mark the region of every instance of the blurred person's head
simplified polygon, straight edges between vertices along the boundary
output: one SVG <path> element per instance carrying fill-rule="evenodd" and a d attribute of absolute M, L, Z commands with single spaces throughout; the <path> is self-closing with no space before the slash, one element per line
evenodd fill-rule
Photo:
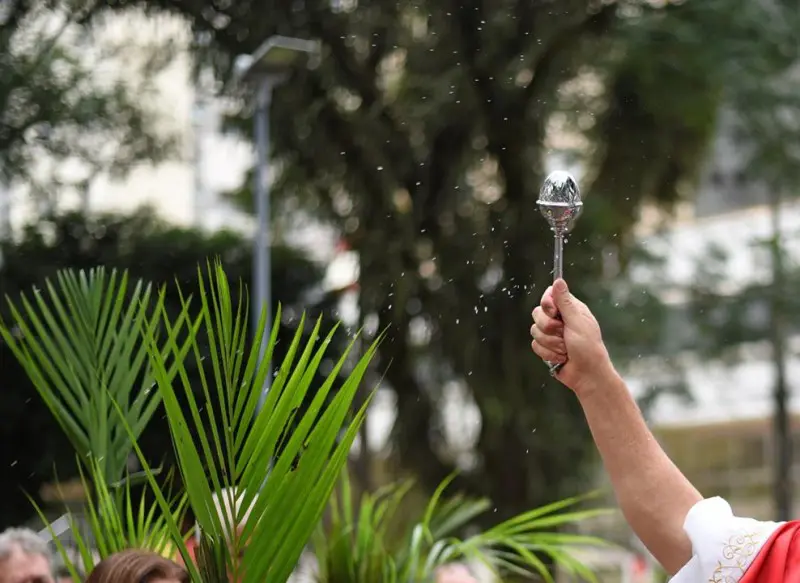
<path fill-rule="evenodd" d="M 102 561 L 92 570 L 85 583 L 189 583 L 190 579 L 187 571 L 174 562 L 154 552 L 144 550 L 132 549 L 113 554 Z"/>
<path fill-rule="evenodd" d="M 0 583 L 54 583 L 52 572 L 51 553 L 46 542 L 30 529 L 10 528 L 0 534 Z"/>
<path fill-rule="evenodd" d="M 453 564 L 443 565 L 437 569 L 435 575 L 435 583 L 477 583 L 477 581 L 467 566 L 459 563 L 451 563 Z"/>

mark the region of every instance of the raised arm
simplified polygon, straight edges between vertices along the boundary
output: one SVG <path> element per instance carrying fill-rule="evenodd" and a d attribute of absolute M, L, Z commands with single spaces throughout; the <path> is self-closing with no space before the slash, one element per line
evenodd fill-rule
<path fill-rule="evenodd" d="M 612 483 L 621 510 L 633 530 L 654 556 L 670 574 L 675 574 L 692 558 L 692 545 L 684 529 L 684 522 L 690 509 L 703 498 L 700 494 L 667 456 L 648 428 L 638 407 L 625 384 L 611 362 L 596 320 L 586 305 L 571 295 L 564 280 L 560 280 L 544 293 L 540 306 L 533 311 L 534 324 L 531 329 L 533 351 L 545 361 L 566 363 L 556 377 L 574 392 L 582 405 L 590 429 Z"/>

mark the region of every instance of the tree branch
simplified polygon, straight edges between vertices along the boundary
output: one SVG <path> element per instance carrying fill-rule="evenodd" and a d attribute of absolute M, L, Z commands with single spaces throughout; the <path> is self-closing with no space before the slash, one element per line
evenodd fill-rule
<path fill-rule="evenodd" d="M 456 36 L 460 42 L 460 51 L 468 70 L 478 96 L 478 105 L 485 114 L 490 115 L 495 106 L 493 104 L 495 96 L 494 89 L 482 61 L 480 37 L 477 32 L 480 28 L 480 24 L 484 19 L 481 0 L 451 0 L 450 9 L 455 13 L 458 25 L 458 32 Z"/>
<path fill-rule="evenodd" d="M 344 85 L 356 93 L 362 101 L 362 107 L 373 114 L 389 132 L 389 138 L 386 145 L 391 151 L 393 144 L 409 144 L 409 137 L 384 103 L 377 84 L 377 73 L 374 68 L 368 69 L 359 64 L 349 48 L 344 44 L 348 34 L 340 15 L 326 10 L 324 14 L 317 13 L 310 19 L 308 24 L 311 34 L 320 39 L 331 52 L 333 65 L 339 72 Z"/>
<path fill-rule="evenodd" d="M 460 159 L 464 154 L 464 144 L 468 143 L 473 130 L 469 125 L 453 123 L 445 125 L 433 139 L 425 167 L 419 168 L 421 186 L 415 189 L 414 204 L 415 223 L 421 231 L 436 239 L 441 231 L 441 225 L 439 221 L 440 211 L 448 197 L 448 192 L 452 192 L 457 178 L 461 173 Z"/>
<path fill-rule="evenodd" d="M 535 96 L 544 94 L 555 89 L 562 82 L 574 76 L 576 70 L 571 58 L 577 55 L 588 37 L 594 37 L 601 36 L 608 32 L 614 20 L 617 8 L 616 4 L 606 4 L 598 12 L 587 17 L 566 27 L 536 60 L 533 68 L 534 76 L 530 83 L 524 88 L 521 98 L 524 104 L 529 104 Z M 580 38 L 580 42 L 575 41 Z"/>

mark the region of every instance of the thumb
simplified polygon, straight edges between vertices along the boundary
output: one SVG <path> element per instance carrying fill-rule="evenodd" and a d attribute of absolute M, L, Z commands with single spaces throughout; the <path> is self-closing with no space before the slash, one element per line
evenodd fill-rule
<path fill-rule="evenodd" d="M 562 279 L 558 279 L 553 286 L 553 299 L 564 321 L 568 323 L 569 319 L 577 314 L 579 307 L 579 301 L 570 293 L 567 283 Z"/>

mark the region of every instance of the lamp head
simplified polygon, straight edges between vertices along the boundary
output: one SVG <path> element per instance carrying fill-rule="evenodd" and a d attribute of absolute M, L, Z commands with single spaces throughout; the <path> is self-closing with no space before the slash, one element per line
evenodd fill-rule
<path fill-rule="evenodd" d="M 570 232 L 582 211 L 583 206 L 578 185 L 574 178 L 570 173 L 563 171 L 556 171 L 548 175 L 541 188 L 537 202 L 540 211 L 551 227 L 556 236 L 562 236 Z"/>

